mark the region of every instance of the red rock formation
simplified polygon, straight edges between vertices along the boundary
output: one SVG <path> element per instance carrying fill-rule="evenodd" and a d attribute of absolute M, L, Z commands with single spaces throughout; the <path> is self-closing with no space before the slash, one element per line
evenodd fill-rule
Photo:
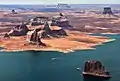
<path fill-rule="evenodd" d="M 113 15 L 113 13 L 111 9 L 111 7 L 105 7 L 103 13 L 101 14 L 106 14 Z"/>
<path fill-rule="evenodd" d="M 11 36 L 21 36 L 26 35 L 29 30 L 28 29 L 26 25 L 24 24 L 20 25 L 18 25 L 13 28 L 8 34 Z"/>
<path fill-rule="evenodd" d="M 38 33 L 39 31 L 40 30 L 36 29 L 35 30 L 27 34 L 28 38 L 27 36 L 27 40 L 32 44 L 33 44 L 41 46 L 46 46 L 43 42 L 42 44 L 41 38 L 42 37 L 38 35 L 43 35 Z M 41 33 L 42 33 L 42 32 L 41 31 Z"/>
<path fill-rule="evenodd" d="M 90 75 L 94 76 L 101 77 L 108 79 L 110 78 L 110 76 L 109 72 L 107 72 L 101 62 L 99 61 L 91 60 L 93 61 L 89 61 L 85 62 L 85 65 L 83 74 L 86 75 Z"/>

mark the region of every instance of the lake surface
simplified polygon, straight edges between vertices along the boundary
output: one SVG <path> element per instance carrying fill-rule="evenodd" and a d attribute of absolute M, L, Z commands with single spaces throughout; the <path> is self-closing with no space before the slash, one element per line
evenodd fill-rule
<path fill-rule="evenodd" d="M 90 60 L 100 60 L 105 66 L 107 70 L 111 73 L 112 77 L 109 81 L 120 81 L 120 42 L 120 35 L 106 35 L 116 39 L 116 41 L 104 44 L 97 47 L 96 50 L 77 51 L 72 53 L 66 54 L 61 53 L 57 52 L 31 52 L 12 52 L 7 53 L 3 52 L 0 52 L 0 81 L 84 81 L 81 73 L 84 66 L 84 62 Z M 80 72 L 75 69 L 79 67 L 80 68 Z M 89 80 L 87 81 L 92 81 L 90 80 Z"/>

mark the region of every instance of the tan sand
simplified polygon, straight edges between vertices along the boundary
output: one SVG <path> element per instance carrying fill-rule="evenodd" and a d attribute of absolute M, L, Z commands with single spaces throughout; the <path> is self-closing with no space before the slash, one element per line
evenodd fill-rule
<path fill-rule="evenodd" d="M 6 39 L 2 38 L 0 40 L 0 46 L 4 48 L 2 51 L 9 51 L 7 52 L 14 51 L 25 51 L 29 50 L 40 51 L 57 51 L 66 53 L 75 51 L 76 50 L 80 50 L 95 49 L 94 47 L 97 45 L 101 45 L 103 43 L 108 42 L 112 39 L 110 39 L 107 37 L 96 36 L 92 36 L 77 32 L 69 32 L 71 31 L 67 32 L 68 34 L 68 36 L 63 38 L 58 38 L 46 39 L 42 39 L 42 42 L 46 44 L 48 46 L 44 47 L 41 47 L 36 45 L 32 45 L 27 42 L 26 40 L 26 36 L 12 37 L 10 39 Z"/>

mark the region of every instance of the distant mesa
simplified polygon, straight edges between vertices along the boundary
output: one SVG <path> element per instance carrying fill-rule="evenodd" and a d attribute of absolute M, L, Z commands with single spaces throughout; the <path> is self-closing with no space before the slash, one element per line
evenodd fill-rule
<path fill-rule="evenodd" d="M 111 9 L 111 7 L 104 7 L 103 13 L 101 14 L 105 14 L 106 16 L 106 14 L 113 15 L 113 13 Z"/>
<path fill-rule="evenodd" d="M 104 7 L 102 14 L 104 17 L 118 17 L 118 16 L 114 14 L 111 8 L 112 7 Z"/>
<path fill-rule="evenodd" d="M 57 9 L 59 11 L 60 10 L 61 11 L 63 9 L 70 9 L 72 7 L 68 4 L 62 3 L 60 3 L 56 5 L 46 5 L 46 8 L 51 9 Z"/>
<path fill-rule="evenodd" d="M 13 14 L 18 14 L 13 8 L 12 13 Z"/>
<path fill-rule="evenodd" d="M 57 6 L 57 8 L 71 8 L 70 5 L 62 3 L 59 3 Z"/>
<path fill-rule="evenodd" d="M 84 14 L 88 16 L 96 17 L 100 18 L 98 17 L 102 18 L 100 17 L 105 18 L 114 18 L 119 16 L 115 15 L 115 13 L 113 12 L 111 7 L 103 7 L 103 10 L 101 11 L 95 11 L 89 10 L 91 11 L 87 10 L 83 11 L 85 12 L 80 11 L 82 12 L 74 12 L 77 13 Z"/>

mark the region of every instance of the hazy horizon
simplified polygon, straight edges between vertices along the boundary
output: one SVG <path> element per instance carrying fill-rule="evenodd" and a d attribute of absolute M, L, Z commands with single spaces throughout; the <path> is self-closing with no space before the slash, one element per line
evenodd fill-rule
<path fill-rule="evenodd" d="M 64 3 L 60 3 L 48 4 L 47 3 L 45 4 L 40 3 L 42 4 L 0 4 L 1 5 L 53 5 L 62 4 L 75 5 L 120 5 L 120 4 L 74 4 Z"/>
<path fill-rule="evenodd" d="M 112 1 L 108 0 L 33 0 L 35 1 L 31 0 L 3 0 L 5 1 L 1 0 L 0 1 L 1 3 L 0 4 L 3 5 L 11 5 L 9 4 L 14 5 L 25 5 L 23 4 L 28 5 L 33 5 L 46 4 L 56 4 L 60 3 L 73 4 L 120 4 L 120 0 L 110 0 Z"/>

